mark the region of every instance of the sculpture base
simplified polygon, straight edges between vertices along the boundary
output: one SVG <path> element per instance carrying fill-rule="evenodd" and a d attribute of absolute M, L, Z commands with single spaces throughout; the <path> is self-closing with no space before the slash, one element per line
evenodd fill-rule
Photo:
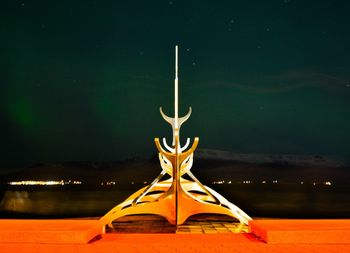
<path fill-rule="evenodd" d="M 130 234 L 130 233 L 147 234 L 157 234 L 161 233 L 172 234 L 222 234 L 245 233 L 248 232 L 248 226 L 232 219 L 233 218 L 225 215 L 200 214 L 189 217 L 184 224 L 176 226 L 170 224 L 167 220 L 160 216 L 152 215 L 131 215 L 120 218 L 113 223 L 113 229 L 107 230 L 107 233 Z"/>

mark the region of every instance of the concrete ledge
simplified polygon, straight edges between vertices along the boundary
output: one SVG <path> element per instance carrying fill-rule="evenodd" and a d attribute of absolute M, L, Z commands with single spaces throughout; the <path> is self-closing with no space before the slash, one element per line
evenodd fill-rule
<path fill-rule="evenodd" d="M 79 243 L 77 244 L 87 243 L 97 236 L 103 233 L 103 227 L 99 224 L 97 220 L 17 220 L 7 219 L 5 220 L 0 220 L 0 243 L 43 243 L 66 244 L 72 244 Z"/>
<path fill-rule="evenodd" d="M 260 238 L 262 240 L 267 243 L 293 243 L 298 244 L 302 243 L 309 244 L 350 244 L 350 219 L 335 219 L 329 220 L 325 219 L 307 220 L 302 220 L 280 219 L 276 220 L 272 219 L 273 220 L 254 220 L 249 222 L 249 232 Z"/>

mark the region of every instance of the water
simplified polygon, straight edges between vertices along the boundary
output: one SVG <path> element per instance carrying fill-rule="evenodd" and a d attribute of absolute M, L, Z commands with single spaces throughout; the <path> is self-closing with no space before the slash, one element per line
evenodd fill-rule
<path fill-rule="evenodd" d="M 303 185 L 289 184 L 246 184 L 235 185 L 211 185 L 212 188 L 216 190 L 233 203 L 241 208 L 253 217 L 274 217 L 297 218 L 350 218 L 350 202 L 349 198 L 350 186 Z M 107 187 L 99 186 L 86 186 L 82 185 L 70 186 L 0 186 L 0 218 L 49 218 L 84 217 L 101 216 L 113 207 L 125 199 L 136 190 L 141 187 L 136 185 L 128 187 L 112 186 Z"/>
<path fill-rule="evenodd" d="M 261 184 L 255 185 L 224 186 L 216 186 L 215 189 L 252 216 L 267 217 L 303 218 L 350 218 L 350 197 L 349 199 L 350 190 L 349 186 L 304 185 L 290 184 Z"/>

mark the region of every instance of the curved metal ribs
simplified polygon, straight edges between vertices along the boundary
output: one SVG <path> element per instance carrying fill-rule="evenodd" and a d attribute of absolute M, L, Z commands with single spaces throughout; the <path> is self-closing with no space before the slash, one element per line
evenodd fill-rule
<path fill-rule="evenodd" d="M 193 155 L 199 141 L 199 137 L 196 137 L 190 148 L 186 149 L 190 142 L 189 138 L 184 146 L 170 147 L 166 144 L 165 138 L 163 138 L 164 149 L 160 143 L 159 138 L 155 138 L 155 144 L 159 152 L 159 159 L 162 170 L 158 177 L 149 185 L 136 192 L 123 202 L 114 208 L 100 219 L 106 224 L 111 224 L 113 220 L 117 219 L 123 216 L 134 214 L 156 214 L 164 217 L 172 224 L 178 225 L 183 223 L 189 217 L 198 213 L 209 213 L 224 214 L 237 219 L 242 223 L 247 224 L 251 218 L 239 208 L 231 203 L 214 190 L 202 184 L 193 174 L 190 170 L 193 164 Z M 169 179 L 161 180 L 167 173 L 170 177 Z M 178 181 L 175 180 L 174 175 L 178 173 Z M 186 173 L 191 180 L 183 178 Z M 174 141 L 178 142 L 177 136 Z M 175 162 L 179 162 L 178 166 Z"/>

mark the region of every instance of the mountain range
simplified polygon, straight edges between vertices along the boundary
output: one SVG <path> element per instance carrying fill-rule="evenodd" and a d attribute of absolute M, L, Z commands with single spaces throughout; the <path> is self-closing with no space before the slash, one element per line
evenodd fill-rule
<path fill-rule="evenodd" d="M 268 182 L 277 181 L 281 183 L 315 182 L 320 183 L 328 181 L 340 184 L 348 184 L 350 177 L 350 166 L 343 162 L 327 157 L 316 155 L 311 155 L 239 154 L 224 151 L 209 149 L 200 149 L 195 153 L 192 171 L 203 183 L 210 183 L 223 180 L 227 182 L 238 183 L 248 180 L 254 182 L 260 182 L 264 181 Z M 104 162 L 88 161 L 69 161 L 54 163 L 46 163 L 36 164 L 18 171 L 0 176 L 0 182 L 5 183 L 10 181 L 31 180 L 77 180 L 81 181 L 85 184 L 97 184 L 108 181 L 115 181 L 117 185 L 143 184 L 146 182 L 151 182 L 161 171 L 157 155 L 147 158 L 133 158 L 121 161 L 108 161 Z"/>

